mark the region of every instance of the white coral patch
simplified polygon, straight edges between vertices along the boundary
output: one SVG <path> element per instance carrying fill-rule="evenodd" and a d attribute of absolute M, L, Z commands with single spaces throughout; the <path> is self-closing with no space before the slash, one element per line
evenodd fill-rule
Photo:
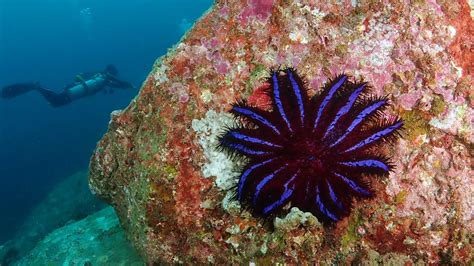
<path fill-rule="evenodd" d="M 158 68 L 157 66 L 155 73 L 154 72 L 153 77 L 157 83 L 155 84 L 157 85 L 161 84 L 169 80 L 166 74 L 167 69 L 168 69 L 166 65 L 162 64 L 160 64 Z"/>
<path fill-rule="evenodd" d="M 450 25 L 447 27 L 447 28 L 449 36 L 452 38 L 454 38 L 456 34 L 456 28 Z"/>
<path fill-rule="evenodd" d="M 231 214 L 237 214 L 240 212 L 241 208 L 239 201 L 235 200 L 234 193 L 230 190 L 228 190 L 228 191 L 224 198 L 222 202 L 222 208 Z"/>
<path fill-rule="evenodd" d="M 304 212 L 300 210 L 300 209 L 296 207 L 292 207 L 289 213 L 283 218 L 275 218 L 274 225 L 276 230 L 287 231 L 297 228 L 301 225 L 312 226 L 321 226 L 318 220 L 312 213 L 308 212 Z"/>
<path fill-rule="evenodd" d="M 307 44 L 308 42 L 308 36 L 307 32 L 305 32 L 300 30 L 296 30 L 292 32 L 289 35 L 290 40 L 294 41 L 295 42 L 303 44 Z"/>
<path fill-rule="evenodd" d="M 210 90 L 207 89 L 202 92 L 200 97 L 203 102 L 207 104 L 211 102 L 212 100 L 212 92 L 211 94 Z"/>
<path fill-rule="evenodd" d="M 223 190 L 228 190 L 237 184 L 239 172 L 235 170 L 236 164 L 231 160 L 229 158 L 226 153 L 218 150 L 218 137 L 223 131 L 226 125 L 233 125 L 233 117 L 228 113 L 217 113 L 213 110 L 209 110 L 204 118 L 200 119 L 194 119 L 192 122 L 192 127 L 197 135 L 199 143 L 203 149 L 207 161 L 202 168 L 203 176 L 207 178 L 212 176 L 216 176 L 216 185 Z"/>
<path fill-rule="evenodd" d="M 471 117 L 472 108 L 470 110 L 466 104 L 461 104 L 463 105 L 450 106 L 447 114 L 441 114 L 441 117 L 436 117 L 430 120 L 429 124 L 434 127 L 444 131 L 449 134 L 458 135 L 464 138 L 469 142 L 472 142 L 472 136 L 471 136 L 473 128 Z"/>

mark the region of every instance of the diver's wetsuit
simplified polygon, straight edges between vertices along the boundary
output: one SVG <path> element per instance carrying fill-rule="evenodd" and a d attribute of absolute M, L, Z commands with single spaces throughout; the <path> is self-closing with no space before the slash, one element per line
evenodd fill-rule
<path fill-rule="evenodd" d="M 129 83 L 119 80 L 109 74 L 99 73 L 92 78 L 75 84 L 71 87 L 65 88 L 61 93 L 56 93 L 50 90 L 42 88 L 41 87 L 37 89 L 46 99 L 53 107 L 61 106 L 69 103 L 77 99 L 90 95 L 92 95 L 103 89 L 107 86 L 115 88 L 128 88 L 132 87 Z"/>
<path fill-rule="evenodd" d="M 118 79 L 114 76 L 107 72 L 101 72 L 86 80 L 79 79 L 80 81 L 64 89 L 58 93 L 43 87 L 38 83 L 21 83 L 8 86 L 3 88 L 1 96 L 4 98 L 12 98 L 32 90 L 36 90 L 41 93 L 44 98 L 48 101 L 51 106 L 56 107 L 68 104 L 77 99 L 94 94 L 102 90 L 106 87 L 119 88 L 133 88 L 133 86 L 129 83 Z"/>

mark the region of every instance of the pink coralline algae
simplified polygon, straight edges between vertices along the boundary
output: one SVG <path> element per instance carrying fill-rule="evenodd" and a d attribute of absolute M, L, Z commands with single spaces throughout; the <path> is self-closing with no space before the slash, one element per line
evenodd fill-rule
<path fill-rule="evenodd" d="M 113 112 L 108 131 L 99 143 L 90 163 L 90 184 L 92 191 L 113 206 L 130 240 L 150 264 L 247 264 L 378 264 L 401 265 L 424 264 L 469 264 L 474 260 L 472 238 L 474 231 L 473 169 L 474 131 L 473 23 L 468 0 L 397 1 L 340 1 L 336 3 L 308 0 L 295 1 L 217 0 L 212 9 L 201 18 L 180 42 L 168 54 L 157 61 L 137 96 L 125 110 Z M 370 186 L 379 194 L 370 200 L 353 200 L 350 214 L 331 226 L 325 228 L 313 214 L 287 204 L 281 207 L 285 215 L 275 217 L 267 223 L 255 218 L 233 198 L 233 189 L 238 183 L 242 162 L 230 160 L 224 153 L 216 149 L 223 127 L 236 121 L 229 113 L 232 104 L 245 98 L 263 110 L 272 110 L 271 99 L 263 93 L 270 86 L 265 77 L 275 64 L 298 69 L 308 80 L 308 94 L 311 98 L 330 77 L 344 72 L 359 82 L 365 81 L 373 85 L 375 96 L 387 95 L 392 105 L 386 112 L 399 114 L 404 122 L 403 138 L 396 141 L 394 146 L 384 146 L 383 153 L 393 157 L 393 170 L 386 179 L 374 179 Z"/>
<path fill-rule="evenodd" d="M 422 98 L 423 94 L 422 90 L 417 90 L 415 91 L 411 91 L 411 92 L 400 95 L 399 100 L 400 103 L 402 108 L 406 110 L 412 110 L 412 109 L 418 102 L 421 98 Z"/>
<path fill-rule="evenodd" d="M 248 0 L 247 5 L 239 16 L 239 18 L 242 24 L 247 24 L 252 18 L 253 17 L 258 19 L 259 20 L 265 20 L 270 16 L 271 12 L 274 2 L 274 0 Z"/>

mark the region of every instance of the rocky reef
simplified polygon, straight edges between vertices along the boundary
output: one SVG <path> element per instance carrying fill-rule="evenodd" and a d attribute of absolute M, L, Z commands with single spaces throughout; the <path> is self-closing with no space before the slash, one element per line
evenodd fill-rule
<path fill-rule="evenodd" d="M 108 131 L 99 143 L 90 161 L 90 186 L 92 191 L 114 207 L 129 238 L 148 262 L 165 263 L 293 263 L 316 262 L 332 264 L 371 263 L 409 264 L 416 263 L 440 263 L 467 264 L 473 260 L 474 202 L 473 168 L 474 136 L 474 81 L 474 42 L 472 8 L 466 0 L 388 1 L 326 1 L 241 0 L 237 1 L 218 1 L 167 55 L 157 60 L 138 95 L 125 110 L 113 112 Z M 400 114 L 405 122 L 403 138 L 386 151 L 395 157 L 395 169 L 388 178 L 373 181 L 378 195 L 373 199 L 355 202 L 350 216 L 331 226 L 324 226 L 312 215 L 291 207 L 286 215 L 272 219 L 272 227 L 255 218 L 232 199 L 230 189 L 236 184 L 240 165 L 216 149 L 217 137 L 233 119 L 226 111 L 234 101 L 244 98 L 256 106 L 265 106 L 269 99 L 261 92 L 269 68 L 280 65 L 294 67 L 308 79 L 308 85 L 314 94 L 327 79 L 341 72 L 369 82 L 377 95 L 389 95 L 393 105 L 391 112 Z"/>
<path fill-rule="evenodd" d="M 50 191 L 46 197 L 33 209 L 19 229 L 12 240 L 3 244 L 0 249 L 0 265 L 8 265 L 29 253 L 45 236 L 56 229 L 73 222 L 78 221 L 93 213 L 106 207 L 106 205 L 91 194 L 87 182 L 87 171 L 83 170 L 66 177 Z"/>
<path fill-rule="evenodd" d="M 144 265 L 143 261 L 132 247 L 121 228 L 117 217 L 114 212 L 113 208 L 108 207 L 91 215 L 80 221 L 67 225 L 52 232 L 43 239 L 26 255 L 21 259 L 12 264 L 17 266 L 26 265 L 107 265 Z"/>

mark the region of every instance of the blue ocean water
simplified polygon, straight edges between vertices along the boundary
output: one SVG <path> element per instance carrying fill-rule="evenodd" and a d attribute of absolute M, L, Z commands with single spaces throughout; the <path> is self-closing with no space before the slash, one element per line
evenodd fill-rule
<path fill-rule="evenodd" d="M 0 0 L 0 87 L 18 82 L 39 82 L 50 89 L 59 91 L 66 85 L 72 82 L 78 73 L 103 70 L 107 64 L 113 64 L 117 67 L 120 77 L 140 87 L 156 58 L 166 53 L 167 49 L 179 41 L 185 30 L 212 5 L 213 0 L 178 0 L 170 1 L 148 0 Z M 32 208 L 63 178 L 88 167 L 89 160 L 96 143 L 106 130 L 111 111 L 124 108 L 137 93 L 136 90 L 117 90 L 112 94 L 99 94 L 81 99 L 63 107 L 53 108 L 35 91 L 9 100 L 0 99 L 0 217 L 0 244 L 12 237 Z"/>

